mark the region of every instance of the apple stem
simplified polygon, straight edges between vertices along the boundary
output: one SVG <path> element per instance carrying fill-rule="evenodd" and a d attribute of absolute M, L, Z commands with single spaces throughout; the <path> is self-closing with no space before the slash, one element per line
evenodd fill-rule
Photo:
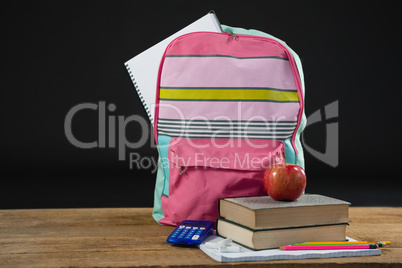
<path fill-rule="evenodd" d="M 285 152 L 283 152 L 283 164 L 286 165 L 286 159 Z"/>

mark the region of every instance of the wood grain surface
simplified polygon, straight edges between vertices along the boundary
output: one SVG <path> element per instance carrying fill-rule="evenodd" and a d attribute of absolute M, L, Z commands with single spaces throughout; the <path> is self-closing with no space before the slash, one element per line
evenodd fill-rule
<path fill-rule="evenodd" d="M 244 266 L 263 267 L 271 265 L 277 267 L 402 267 L 402 208 L 380 207 L 350 207 L 350 214 L 351 224 L 347 228 L 347 235 L 355 239 L 372 241 L 389 240 L 393 243 L 382 250 L 382 256 L 294 260 L 288 260 L 260 262 L 226 263 L 216 262 L 197 248 L 188 248 L 173 246 L 165 242 L 166 238 L 175 227 L 159 225 L 152 219 L 152 208 L 118 208 L 96 209 L 43 209 L 21 210 L 0 210 L 0 267 L 162 267 L 172 267 L 177 266 L 186 267 Z"/>

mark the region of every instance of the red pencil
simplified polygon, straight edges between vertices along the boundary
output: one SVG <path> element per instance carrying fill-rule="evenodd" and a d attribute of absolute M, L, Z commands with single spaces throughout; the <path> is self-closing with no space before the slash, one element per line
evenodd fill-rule
<path fill-rule="evenodd" d="M 282 250 L 333 250 L 352 249 L 377 249 L 379 245 L 375 244 L 354 244 L 352 245 L 330 245 L 304 246 L 283 246 L 279 248 Z"/>

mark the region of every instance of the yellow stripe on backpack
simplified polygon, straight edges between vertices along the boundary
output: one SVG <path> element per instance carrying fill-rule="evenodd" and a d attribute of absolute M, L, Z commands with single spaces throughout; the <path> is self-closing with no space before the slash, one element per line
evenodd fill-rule
<path fill-rule="evenodd" d="M 287 102 L 288 101 L 297 101 L 299 100 L 297 91 L 292 91 L 269 89 L 201 89 L 190 89 L 182 88 L 178 89 L 166 88 L 160 88 L 160 99 L 196 100 L 256 100 L 279 101 Z"/>

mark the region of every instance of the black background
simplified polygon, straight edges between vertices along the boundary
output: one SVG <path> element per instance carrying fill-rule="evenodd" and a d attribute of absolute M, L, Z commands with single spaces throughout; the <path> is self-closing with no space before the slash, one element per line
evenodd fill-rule
<path fill-rule="evenodd" d="M 240 5 L 233 1 L 176 2 L 172 1 L 141 3 L 137 1 L 41 1 L 26 3 L 13 3 L 2 8 L 2 40 L 1 127 L 0 137 L 1 149 L 1 161 L 0 208 L 103 207 L 152 207 L 156 174 L 149 169 L 130 168 L 128 160 L 119 161 L 117 148 L 80 149 L 70 144 L 64 133 L 64 118 L 71 108 L 80 103 L 114 103 L 118 109 L 106 115 L 115 117 L 137 115 L 147 117 L 124 66 L 124 62 L 156 43 L 201 17 L 211 10 L 215 11 L 222 24 L 239 27 L 257 29 L 271 34 L 287 42 L 301 57 L 305 74 L 307 116 L 335 101 L 339 101 L 339 117 L 307 127 L 304 133 L 305 143 L 320 151 L 325 152 L 326 123 L 339 122 L 339 166 L 331 167 L 306 152 L 307 192 L 324 194 L 350 201 L 355 206 L 402 206 L 399 169 L 401 143 L 399 135 L 400 111 L 397 94 L 400 87 L 400 17 L 394 1 L 242 1 Z M 89 142 L 98 138 L 98 116 L 96 111 L 86 110 L 77 114 L 72 125 L 73 133 L 79 140 Z M 149 136 L 148 142 L 138 150 L 127 149 L 127 155 L 133 152 L 156 160 L 157 154 Z M 137 141 L 142 135 L 141 129 L 135 123 L 127 125 L 126 136 L 131 141 Z"/>

